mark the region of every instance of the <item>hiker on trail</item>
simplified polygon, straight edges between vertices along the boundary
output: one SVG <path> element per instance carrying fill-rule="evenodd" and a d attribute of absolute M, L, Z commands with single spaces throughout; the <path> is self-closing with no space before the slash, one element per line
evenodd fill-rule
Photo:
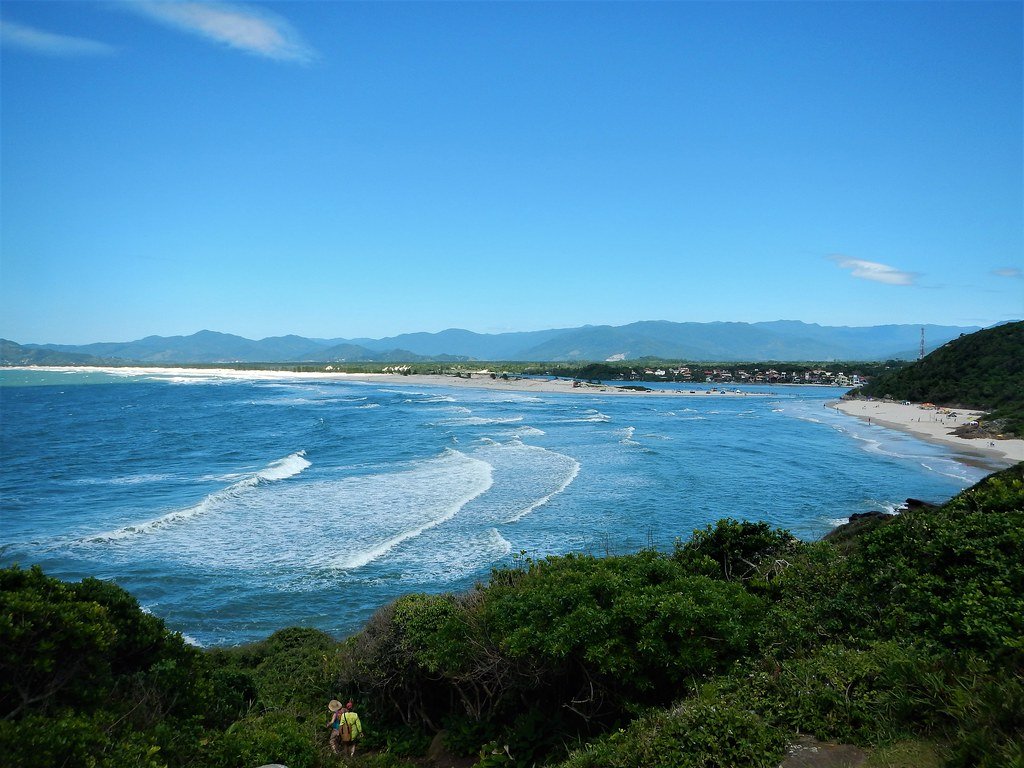
<path fill-rule="evenodd" d="M 349 749 L 348 756 L 353 758 L 355 751 L 355 741 L 362 736 L 362 729 L 358 714 L 353 711 L 353 701 L 348 701 L 343 707 L 339 701 L 333 700 L 328 704 L 328 708 L 332 714 L 329 723 L 331 729 L 330 744 L 332 751 L 336 754 L 343 754 L 345 746 Z"/>
<path fill-rule="evenodd" d="M 340 712 L 344 706 L 337 700 L 331 700 L 328 705 L 331 716 L 329 723 L 331 730 L 329 740 L 329 745 L 333 753 L 340 754 Z"/>

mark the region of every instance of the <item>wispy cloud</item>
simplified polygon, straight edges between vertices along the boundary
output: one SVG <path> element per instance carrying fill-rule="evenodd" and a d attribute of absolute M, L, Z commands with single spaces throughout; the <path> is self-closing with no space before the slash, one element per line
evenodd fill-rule
<path fill-rule="evenodd" d="M 5 20 L 0 20 L 0 44 L 43 55 L 72 57 L 83 56 L 110 55 L 116 51 L 113 47 L 104 43 L 90 39 L 63 35 L 40 30 L 26 25 Z"/>
<path fill-rule="evenodd" d="M 1024 274 L 1020 269 L 1012 267 L 1005 267 L 992 270 L 993 275 L 1001 277 L 1019 279 L 1024 279 Z"/>
<path fill-rule="evenodd" d="M 835 255 L 830 257 L 840 268 L 849 270 L 853 277 L 891 285 L 914 285 L 920 274 L 917 273 L 905 271 L 883 264 L 859 259 L 851 258 L 841 255 Z"/>
<path fill-rule="evenodd" d="M 308 63 L 316 58 L 315 53 L 285 19 L 262 9 L 247 5 L 216 2 L 193 2 L 185 0 L 135 0 L 123 3 L 122 7 L 171 27 L 187 32 L 247 53 L 281 61 Z"/>

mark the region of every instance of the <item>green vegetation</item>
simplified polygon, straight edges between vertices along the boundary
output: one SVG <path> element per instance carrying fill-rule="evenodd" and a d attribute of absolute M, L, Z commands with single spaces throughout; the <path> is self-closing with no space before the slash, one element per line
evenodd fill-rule
<path fill-rule="evenodd" d="M 987 421 L 999 432 L 1024 436 L 1024 321 L 997 326 L 961 337 L 948 343 L 912 365 L 876 379 L 860 391 L 859 395 L 917 402 L 931 402 L 937 405 L 990 411 Z"/>
<path fill-rule="evenodd" d="M 326 747 L 326 702 L 354 697 L 368 734 L 353 764 L 379 767 L 421 764 L 431 742 L 482 766 L 560 765 L 564 768 L 776 766 L 796 732 L 867 747 L 871 766 L 1024 767 L 1024 463 L 982 480 L 941 507 L 921 506 L 894 517 L 862 521 L 844 535 L 808 544 L 763 523 L 722 519 L 666 552 L 650 550 L 614 557 L 571 555 L 534 560 L 521 557 L 467 594 L 408 595 L 381 609 L 357 635 L 340 643 L 315 629 L 288 628 L 253 646 L 205 651 L 191 648 L 116 586 L 90 578 L 73 585 L 18 567 L 0 570 L 0 753 L 14 766 L 249 766 L 277 762 L 296 768 L 339 765 Z"/>

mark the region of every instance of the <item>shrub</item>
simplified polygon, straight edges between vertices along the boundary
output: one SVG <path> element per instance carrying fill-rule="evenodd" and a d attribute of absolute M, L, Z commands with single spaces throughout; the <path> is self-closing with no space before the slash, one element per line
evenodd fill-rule
<path fill-rule="evenodd" d="M 278 763 L 294 768 L 316 768 L 329 764 L 327 745 L 328 732 L 325 727 L 317 728 L 314 723 L 298 721 L 294 715 L 288 712 L 272 712 L 262 715 L 246 717 L 234 723 L 225 731 L 213 739 L 205 748 L 202 763 L 206 768 L 231 768 L 242 765 L 260 765 Z"/>
<path fill-rule="evenodd" d="M 736 521 L 727 517 L 701 530 L 695 530 L 690 540 L 685 543 L 676 542 L 674 556 L 675 560 L 695 573 L 704 573 L 728 580 L 766 580 L 779 574 L 787 564 L 785 559 L 799 550 L 801 543 L 786 530 L 772 528 L 767 522 Z"/>
<path fill-rule="evenodd" d="M 692 701 L 670 711 L 657 712 L 638 719 L 631 724 L 575 752 L 562 764 L 560 768 L 720 768 L 724 766 L 743 766 L 747 768 L 776 768 L 788 741 L 785 733 L 769 726 L 757 715 L 724 702 Z"/>

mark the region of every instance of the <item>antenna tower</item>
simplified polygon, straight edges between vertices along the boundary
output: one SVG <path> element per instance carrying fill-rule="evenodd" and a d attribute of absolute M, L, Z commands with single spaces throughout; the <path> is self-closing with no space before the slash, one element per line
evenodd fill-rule
<path fill-rule="evenodd" d="M 921 329 L 919 359 L 923 359 L 925 355 L 925 329 L 922 325 Z"/>

